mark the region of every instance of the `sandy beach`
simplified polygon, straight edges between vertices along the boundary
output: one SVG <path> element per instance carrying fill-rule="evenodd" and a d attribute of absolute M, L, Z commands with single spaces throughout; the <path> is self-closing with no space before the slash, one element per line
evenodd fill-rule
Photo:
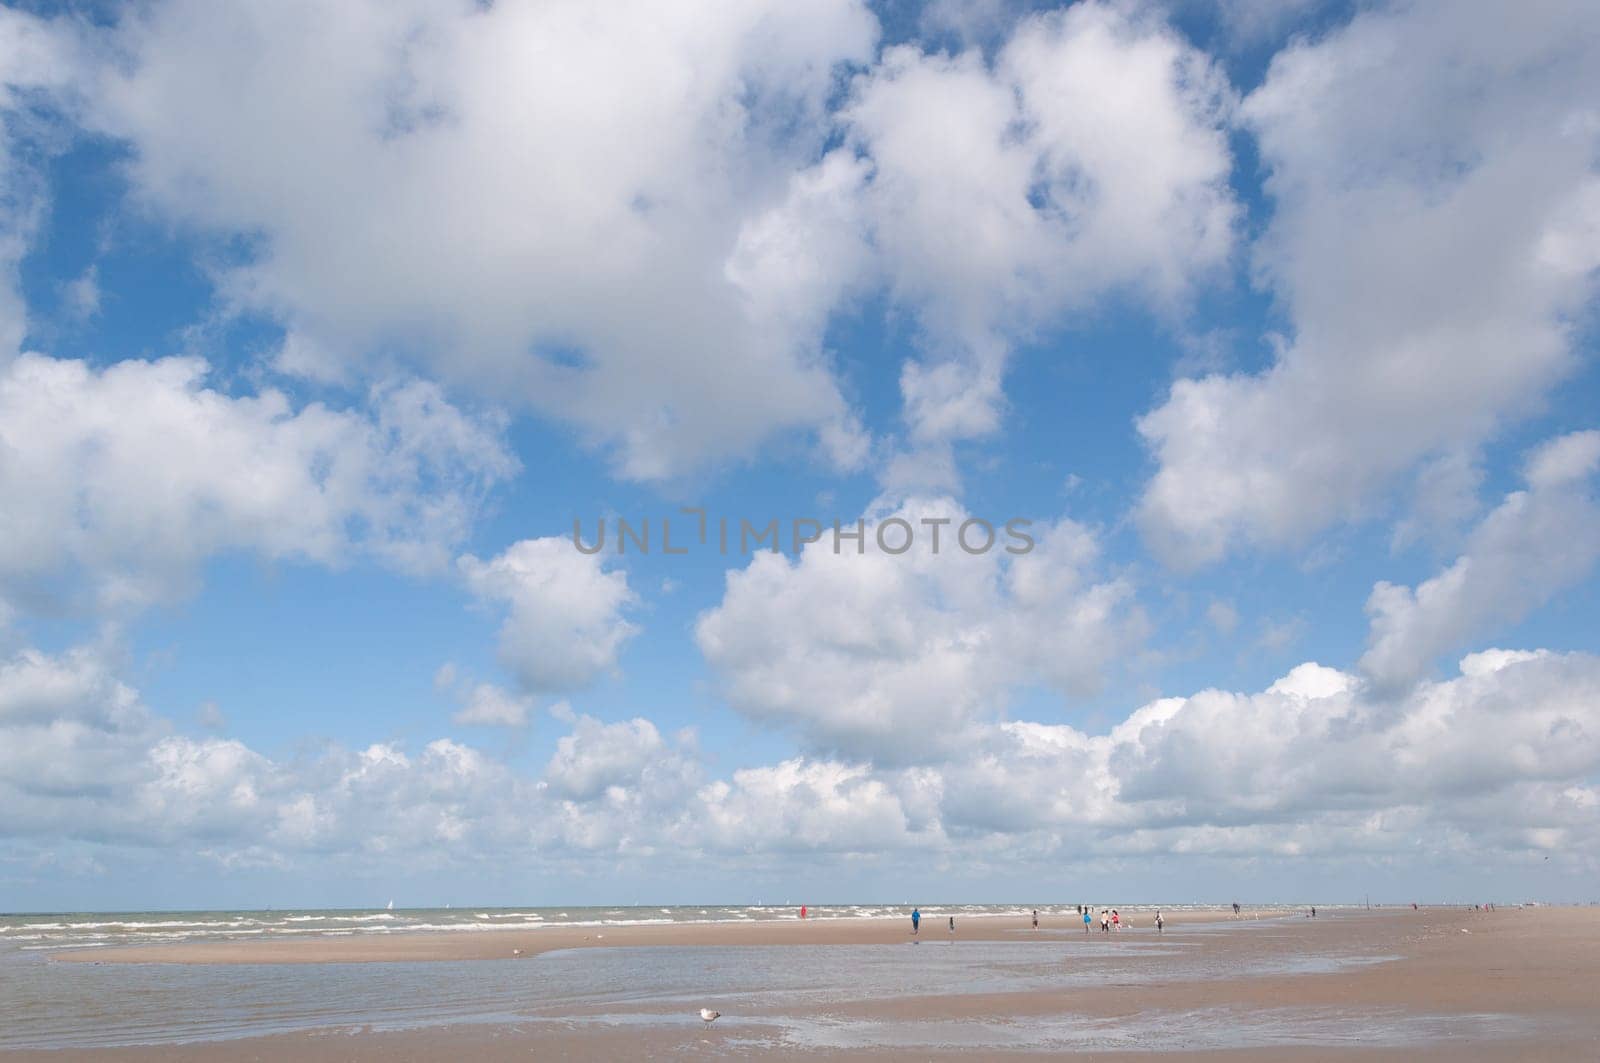
<path fill-rule="evenodd" d="M 95 963 L 98 975 L 180 969 L 249 978 L 300 963 L 309 972 L 411 971 L 427 986 L 430 972 L 501 971 L 511 977 L 554 964 L 569 972 L 624 959 L 600 994 L 526 1003 L 498 1021 L 426 1022 L 408 1030 L 342 1023 L 288 1033 L 189 1043 L 4 1054 L 15 1060 L 350 1060 L 679 1058 L 938 1059 L 973 1054 L 1214 1060 L 1323 1059 L 1565 1060 L 1600 1057 L 1600 1027 L 1594 986 L 1600 979 L 1600 908 L 1533 908 L 1490 911 L 1400 909 L 1233 919 L 1230 912 L 1184 913 L 1158 939 L 1143 911 L 1121 934 L 1084 933 L 1062 916 L 1047 920 L 1037 933 L 1012 916 L 959 920 L 953 945 L 943 920 L 930 912 L 916 949 L 902 920 L 858 919 L 547 930 L 528 932 L 183 944 L 61 954 L 50 962 L 58 971 Z M 707 977 L 691 964 L 710 956 L 729 963 L 774 956 L 800 967 L 819 954 L 843 959 L 816 967 L 818 984 L 764 995 L 759 986 L 703 1001 L 725 1013 L 710 1029 L 693 1016 Z M 947 975 L 968 968 L 990 970 L 989 981 L 944 981 L 932 992 L 918 991 L 919 973 Z M 630 997 L 630 973 L 664 979 L 669 992 Z M 874 989 L 877 964 L 911 976 L 887 990 Z"/>

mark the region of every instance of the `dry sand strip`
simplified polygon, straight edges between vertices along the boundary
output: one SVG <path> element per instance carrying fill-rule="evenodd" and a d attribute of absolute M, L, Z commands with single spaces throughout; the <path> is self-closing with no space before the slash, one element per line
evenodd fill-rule
<path fill-rule="evenodd" d="M 1187 1052 L 1018 1053 L 929 1048 L 866 1051 L 799 1049 L 784 1044 L 776 1015 L 736 1016 L 736 1024 L 703 1029 L 688 1021 L 618 1027 L 575 1016 L 495 1025 L 470 1024 L 389 1033 L 347 1028 L 221 1042 L 84 1051 L 0 1053 L 5 1063 L 80 1059 L 110 1063 L 238 1063 L 251 1060 L 366 1061 L 754 1058 L 779 1061 L 859 1058 L 887 1061 L 975 1058 L 1101 1058 L 1123 1063 L 1183 1060 L 1313 1063 L 1317 1061 L 1566 1061 L 1600 1060 L 1600 909 L 1551 908 L 1475 913 L 1456 911 L 1396 911 L 1274 923 L 1269 933 L 1216 934 L 1197 930 L 1187 937 L 1227 961 L 1249 953 L 1287 956 L 1323 952 L 1335 945 L 1354 953 L 1397 957 L 1394 961 L 1325 973 L 1099 987 L 1072 991 L 892 999 L 828 1008 L 829 1015 L 891 1022 L 977 1019 L 1025 1024 L 1047 1015 L 1081 1014 L 1104 1018 L 1211 1013 L 1229 1015 L 1252 1009 L 1311 1008 L 1357 1016 L 1397 1010 L 1438 1017 L 1508 1016 L 1508 1036 L 1436 1044 L 1291 1046 Z M 709 944 L 804 943 L 789 925 L 754 924 L 715 930 Z M 871 926 L 807 926 L 828 941 L 904 941 L 905 933 L 871 920 Z M 987 930 L 1015 940 L 1013 929 L 994 925 Z"/>
<path fill-rule="evenodd" d="M 861 944 L 897 944 L 911 939 L 909 920 L 878 918 L 794 919 L 779 920 L 574 927 L 553 925 L 532 930 L 499 930 L 378 934 L 137 945 L 64 951 L 53 956 L 58 962 L 244 964 L 392 962 L 504 959 L 519 951 L 524 957 L 561 949 L 596 947 L 686 946 L 755 946 Z M 1025 940 L 1033 934 L 1028 916 L 957 916 L 957 934 L 963 940 Z M 1235 919 L 1230 909 L 1166 913 L 1169 932 L 1187 924 Z M 1076 916 L 1041 917 L 1040 939 L 1059 940 L 1062 930 L 1085 936 Z M 922 923 L 922 937 L 945 940 L 945 915 L 930 909 Z M 1122 933 L 1146 932 L 1152 927 L 1154 909 L 1123 912 L 1134 924 Z M 1299 916 L 1299 910 L 1250 909 L 1241 920 Z M 1101 934 L 1096 922 L 1092 934 Z"/>

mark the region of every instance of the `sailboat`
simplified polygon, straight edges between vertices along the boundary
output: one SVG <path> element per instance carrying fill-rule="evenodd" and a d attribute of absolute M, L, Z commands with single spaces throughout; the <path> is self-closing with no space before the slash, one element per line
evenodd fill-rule
<path fill-rule="evenodd" d="M 390 899 L 386 907 L 386 911 L 392 911 L 394 908 L 394 903 L 393 899 Z"/>

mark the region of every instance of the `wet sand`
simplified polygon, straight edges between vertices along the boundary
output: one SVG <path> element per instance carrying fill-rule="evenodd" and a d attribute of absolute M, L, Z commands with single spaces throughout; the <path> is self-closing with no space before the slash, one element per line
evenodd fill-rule
<path fill-rule="evenodd" d="M 1288 973 L 1164 981 L 1159 977 L 1045 992 L 980 993 L 835 1002 L 801 1020 L 816 1023 L 820 1039 L 777 1005 L 728 1016 L 708 1029 L 680 1008 L 646 1002 L 622 1022 L 617 1005 L 600 1003 L 510 1020 L 387 1032 L 355 1027 L 186 1045 L 0 1054 L 3 1060 L 234 1061 L 278 1059 L 337 1060 L 734 1058 L 910 1060 L 1005 1055 L 1143 1060 L 1567 1060 L 1600 1058 L 1600 908 L 1539 908 L 1478 913 L 1458 910 L 1389 910 L 1220 928 L 1190 916 L 1171 924 L 1165 937 L 1224 969 L 1255 969 L 1282 960 Z M 880 920 L 635 927 L 528 933 L 439 936 L 141 947 L 88 954 L 95 961 L 223 963 L 505 958 L 511 949 L 705 945 L 902 944 L 908 937 L 906 925 Z M 1054 919 L 1037 935 L 1013 919 L 958 920 L 959 939 L 1056 942 L 1071 954 L 1072 942 L 1105 941 Z M 1038 1052 L 1008 1045 L 1010 1034 L 1052 1024 L 1069 1031 L 1095 1024 L 1068 1046 Z M 1334 954 L 1364 959 L 1358 965 L 1292 974 L 1295 957 Z M 1128 1051 L 1116 1032 L 1123 1027 L 1153 1030 L 1164 1052 Z M 1112 940 L 1148 942 L 1155 934 L 1137 914 L 1137 926 Z M 829 1044 L 833 1029 L 849 1029 L 855 1044 Z M 942 922 L 923 927 L 931 943 L 947 938 Z M 1229 1045 L 1227 1030 L 1256 1031 Z M 1055 964 L 1061 949 L 1041 950 Z M 920 1044 L 903 1041 L 930 1029 Z"/>

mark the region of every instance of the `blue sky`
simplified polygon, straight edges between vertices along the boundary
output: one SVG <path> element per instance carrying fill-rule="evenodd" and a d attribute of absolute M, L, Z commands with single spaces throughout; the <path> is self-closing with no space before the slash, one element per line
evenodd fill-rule
<path fill-rule="evenodd" d="M 1433 11 L 1384 5 L 829 3 L 801 17 L 781 3 L 610 9 L 586 21 L 568 4 L 18 5 L 0 11 L 0 755 L 0 909 L 173 906 L 790 900 L 1119 896 L 1154 899 L 1579 897 L 1600 866 L 1599 427 L 1594 315 L 1600 224 L 1600 27 L 1580 3 L 1513 20 L 1493 3 Z M 1033 553 L 832 555 L 825 543 L 778 556 L 579 553 L 572 523 L 672 518 L 681 542 L 687 505 L 733 520 L 1027 519 L 1039 535 Z"/>

